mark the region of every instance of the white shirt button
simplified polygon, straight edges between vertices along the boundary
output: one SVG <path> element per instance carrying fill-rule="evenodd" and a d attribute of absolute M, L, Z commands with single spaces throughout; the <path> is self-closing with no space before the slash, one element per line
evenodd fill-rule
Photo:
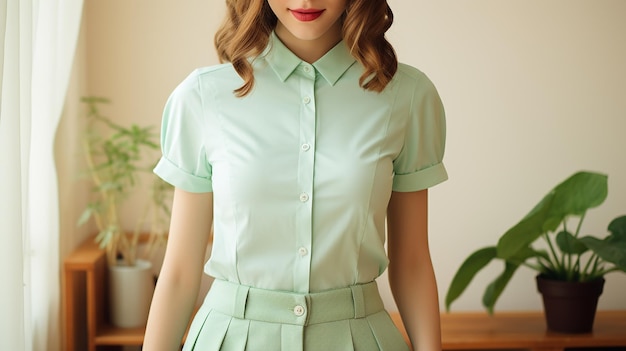
<path fill-rule="evenodd" d="M 303 194 L 300 194 L 299 198 L 301 202 L 307 202 L 309 199 L 309 195 L 305 193 L 301 193 Z"/>
<path fill-rule="evenodd" d="M 310 148 L 311 147 L 310 144 L 306 143 L 304 144 L 302 144 L 301 149 L 304 151 L 308 151 Z"/>
<path fill-rule="evenodd" d="M 311 102 L 311 98 L 307 96 L 303 98 L 303 102 L 306 104 L 309 104 Z"/>
<path fill-rule="evenodd" d="M 305 247 L 300 247 L 298 250 L 298 254 L 299 252 L 300 256 L 304 256 L 307 255 L 308 251 Z"/>
<path fill-rule="evenodd" d="M 305 311 L 304 307 L 300 305 L 298 305 L 294 307 L 293 311 L 296 316 L 300 316 L 304 315 Z"/>
<path fill-rule="evenodd" d="M 304 68 L 303 68 L 306 73 L 309 73 L 311 71 L 311 67 L 309 66 L 304 66 Z"/>

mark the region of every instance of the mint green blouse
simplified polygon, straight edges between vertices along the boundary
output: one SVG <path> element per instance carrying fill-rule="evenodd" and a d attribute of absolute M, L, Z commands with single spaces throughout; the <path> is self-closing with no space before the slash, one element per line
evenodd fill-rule
<path fill-rule="evenodd" d="M 307 293 L 373 281 L 386 269 L 388 262 L 384 246 L 386 209 L 392 191 L 408 192 L 427 188 L 448 179 L 442 160 L 445 141 L 444 109 L 435 87 L 421 71 L 401 63 L 396 75 L 382 93 L 365 91 L 358 82 L 363 70 L 342 41 L 314 64 L 306 63 L 293 54 L 273 33 L 267 48 L 254 62 L 255 89 L 245 98 L 237 98 L 232 92 L 242 85 L 242 80 L 229 63 L 196 70 L 174 90 L 165 107 L 162 125 L 162 157 L 154 172 L 174 186 L 190 192 L 214 192 L 214 241 L 211 256 L 204 271 L 213 277 L 259 288 Z"/>

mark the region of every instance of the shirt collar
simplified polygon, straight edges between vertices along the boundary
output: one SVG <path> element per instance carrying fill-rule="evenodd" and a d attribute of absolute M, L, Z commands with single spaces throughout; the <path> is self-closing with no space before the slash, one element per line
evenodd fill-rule
<path fill-rule="evenodd" d="M 312 64 L 315 69 L 327 80 L 329 84 L 334 85 L 345 72 L 354 64 L 355 60 L 351 54 L 343 41 L 341 41 L 321 58 Z M 263 55 L 270 66 L 283 82 L 290 76 L 303 61 L 288 49 L 281 41 L 272 31 L 268 45 Z"/>

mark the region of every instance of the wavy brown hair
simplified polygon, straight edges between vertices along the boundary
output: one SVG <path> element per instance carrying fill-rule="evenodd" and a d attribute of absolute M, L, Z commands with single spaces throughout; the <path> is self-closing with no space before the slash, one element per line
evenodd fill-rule
<path fill-rule="evenodd" d="M 393 13 L 386 0 L 348 0 L 346 11 L 342 17 L 343 25 L 342 31 L 344 41 L 355 59 L 364 67 L 364 71 L 359 80 L 360 86 L 367 90 L 381 92 L 387 85 L 396 73 L 398 64 L 394 49 L 386 39 L 385 34 L 393 22 Z M 234 68 L 244 81 L 243 85 L 235 90 L 235 94 L 240 97 L 247 95 L 252 89 L 254 85 L 254 74 L 252 65 L 249 59 L 258 57 L 268 44 L 269 37 L 277 23 L 277 19 L 266 0 L 226 0 L 227 16 L 215 36 L 215 44 L 219 58 L 223 62 L 231 62 Z"/>

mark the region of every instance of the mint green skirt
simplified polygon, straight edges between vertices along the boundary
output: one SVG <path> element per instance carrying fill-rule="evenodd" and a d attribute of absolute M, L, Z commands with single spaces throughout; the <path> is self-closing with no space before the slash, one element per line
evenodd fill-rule
<path fill-rule="evenodd" d="M 201 307 L 198 311 L 190 327 L 183 351 L 319 351 L 408 351 L 409 347 L 384 308 L 375 282 L 312 294 L 305 294 L 257 289 L 220 280 L 215 280 Z"/>

